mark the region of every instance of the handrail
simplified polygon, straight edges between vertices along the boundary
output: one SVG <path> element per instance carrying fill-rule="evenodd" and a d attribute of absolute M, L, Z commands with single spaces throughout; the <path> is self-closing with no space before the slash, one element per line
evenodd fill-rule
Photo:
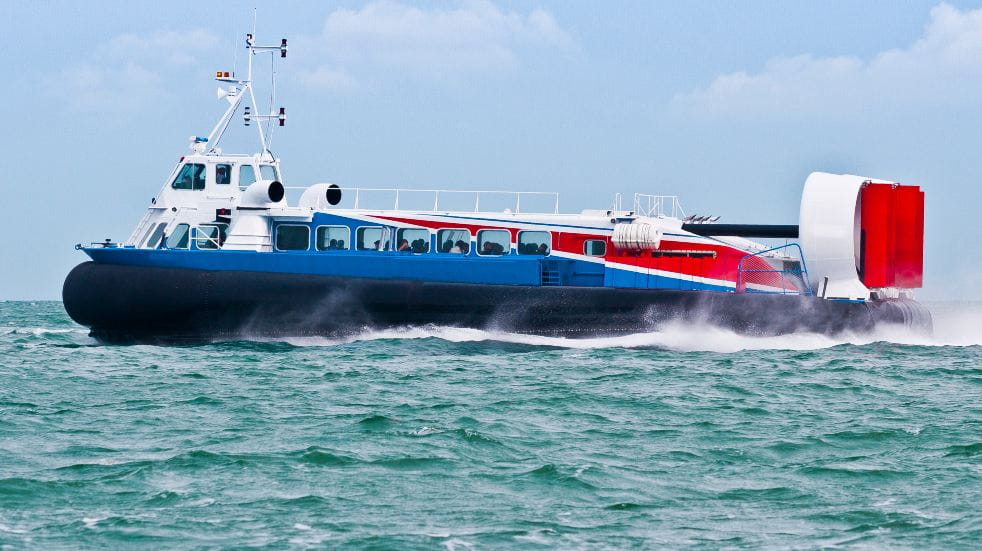
<path fill-rule="evenodd" d="M 340 187 L 341 194 L 354 193 L 353 209 L 362 209 L 363 194 L 374 192 L 394 193 L 394 198 L 391 210 L 401 211 L 400 204 L 406 193 L 422 193 L 433 194 L 432 212 L 440 211 L 441 196 L 456 194 L 472 194 L 474 198 L 474 207 L 472 212 L 480 212 L 481 198 L 493 195 L 513 197 L 514 203 L 513 213 L 522 213 L 522 199 L 534 197 L 550 197 L 552 201 L 552 207 L 551 211 L 526 210 L 525 213 L 542 214 L 559 214 L 559 193 L 555 192 L 493 190 L 460 190 L 438 189 L 388 188 L 374 188 Z M 317 208 L 342 208 L 334 205 L 325 205 L 325 198 L 319 197 Z M 305 190 L 309 188 L 294 186 L 285 186 L 284 190 Z M 418 212 L 421 209 L 410 209 Z"/>
<path fill-rule="evenodd" d="M 811 286 L 808 280 L 808 272 L 803 252 L 799 243 L 789 243 L 743 256 L 738 263 L 738 275 L 736 285 L 736 293 L 748 292 L 747 285 L 744 274 L 781 274 L 781 291 L 748 290 L 750 292 L 785 294 L 798 294 L 806 296 L 812 296 Z M 800 270 L 780 270 L 774 269 L 770 270 L 744 269 L 744 262 L 749 258 L 762 256 L 776 251 L 795 248 L 799 254 L 797 259 L 800 264 Z M 792 274 L 801 280 L 801 291 L 790 291 L 785 284 L 787 274 Z"/>
<path fill-rule="evenodd" d="M 636 193 L 634 195 L 634 212 L 640 216 L 653 217 L 664 217 L 669 216 L 673 218 L 685 218 L 685 213 L 679 201 L 678 196 L 666 196 Z M 670 214 L 666 214 L 666 207 L 670 207 Z"/>
<path fill-rule="evenodd" d="M 194 242 L 196 249 L 214 250 L 206 247 L 201 247 L 198 243 L 201 241 L 209 242 L 214 245 L 214 249 L 220 249 L 222 245 L 219 241 L 221 235 L 221 231 L 217 223 L 210 224 L 209 223 L 192 225 L 189 230 L 189 249 L 191 243 Z M 203 227 L 215 228 L 215 236 L 213 237 L 208 236 L 208 234 L 203 232 Z"/>

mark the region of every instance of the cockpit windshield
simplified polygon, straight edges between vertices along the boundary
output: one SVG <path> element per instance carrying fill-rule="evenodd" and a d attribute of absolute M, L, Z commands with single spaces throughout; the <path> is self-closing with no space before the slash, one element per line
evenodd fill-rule
<path fill-rule="evenodd" d="M 185 164 L 181 169 L 172 184 L 172 188 L 177 189 L 184 189 L 203 190 L 205 187 L 205 164 Z"/>

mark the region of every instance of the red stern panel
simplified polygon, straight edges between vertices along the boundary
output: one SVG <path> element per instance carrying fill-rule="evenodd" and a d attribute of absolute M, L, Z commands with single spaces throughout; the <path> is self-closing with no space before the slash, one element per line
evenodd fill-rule
<path fill-rule="evenodd" d="M 869 288 L 897 287 L 904 288 L 916 288 L 922 286 L 923 262 L 924 194 L 918 186 L 905 186 L 894 184 L 868 183 L 861 190 L 861 253 L 859 270 L 862 281 Z"/>
<path fill-rule="evenodd" d="M 895 190 L 896 205 L 895 216 L 895 226 L 896 250 L 894 274 L 894 286 L 902 288 L 921 288 L 923 281 L 924 212 L 924 193 L 916 186 L 898 186 Z"/>

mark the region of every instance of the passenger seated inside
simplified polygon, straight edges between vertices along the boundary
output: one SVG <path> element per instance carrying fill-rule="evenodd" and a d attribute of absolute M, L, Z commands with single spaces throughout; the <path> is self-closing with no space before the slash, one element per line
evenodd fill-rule
<path fill-rule="evenodd" d="M 532 231 L 527 230 L 519 232 L 517 250 L 520 255 L 530 255 L 545 256 L 550 253 L 550 245 L 552 238 L 550 233 L 545 231 Z"/>
<path fill-rule="evenodd" d="M 505 251 L 502 244 L 488 241 L 486 241 L 482 250 L 482 254 L 487 255 L 504 255 Z"/>
<path fill-rule="evenodd" d="M 397 250 L 400 252 L 412 252 L 409 242 L 405 239 L 403 239 L 399 241 L 399 242 Z"/>
<path fill-rule="evenodd" d="M 413 241 L 411 245 L 412 252 L 419 254 L 428 252 L 429 245 L 424 239 L 420 238 Z"/>
<path fill-rule="evenodd" d="M 450 240 L 446 240 L 448 241 L 444 242 L 440 250 L 440 252 L 444 253 L 448 253 L 455 252 L 454 250 L 453 252 L 454 245 L 452 241 Z"/>
<path fill-rule="evenodd" d="M 343 240 L 337 240 L 337 249 L 340 250 L 345 250 L 346 248 L 345 241 Z"/>
<path fill-rule="evenodd" d="M 329 250 L 337 250 L 338 248 L 338 240 L 336 239 L 331 239 L 327 248 Z"/>
<path fill-rule="evenodd" d="M 224 185 L 229 184 L 230 180 L 229 172 L 225 165 L 218 165 L 216 168 L 216 183 L 220 185 Z"/>
<path fill-rule="evenodd" d="M 455 244 L 453 250 L 450 251 L 462 254 L 466 254 L 469 249 L 469 245 L 462 240 L 458 240 Z"/>

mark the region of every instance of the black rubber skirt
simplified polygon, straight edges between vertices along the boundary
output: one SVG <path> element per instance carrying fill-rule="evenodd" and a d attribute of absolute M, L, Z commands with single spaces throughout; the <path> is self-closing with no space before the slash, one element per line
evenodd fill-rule
<path fill-rule="evenodd" d="M 110 342 L 156 342 L 302 336 L 335 336 L 383 328 L 428 325 L 452 326 L 557 336 L 580 337 L 634 333 L 654 330 L 664 323 L 676 321 L 707 323 L 749 334 L 771 335 L 805 331 L 829 334 L 870 331 L 882 324 L 898 324 L 930 332 L 931 316 L 921 304 L 904 299 L 865 303 L 831 301 L 802 296 L 613 288 L 485 285 L 235 271 L 206 271 L 106 264 L 86 262 L 75 267 L 64 282 L 63 298 L 66 311 L 75 321 L 89 328 L 93 337 Z"/>

